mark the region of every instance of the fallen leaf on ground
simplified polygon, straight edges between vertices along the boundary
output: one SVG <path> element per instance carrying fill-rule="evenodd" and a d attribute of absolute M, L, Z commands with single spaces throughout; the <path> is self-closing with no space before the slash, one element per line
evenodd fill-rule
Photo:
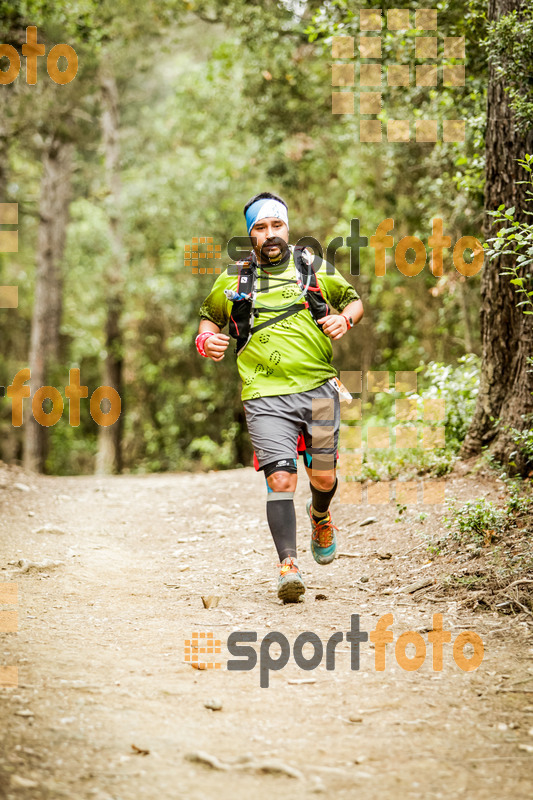
<path fill-rule="evenodd" d="M 221 596 L 203 596 L 201 598 L 205 609 L 206 608 L 216 608 L 218 605 Z"/>
<path fill-rule="evenodd" d="M 136 755 L 141 755 L 145 756 L 150 754 L 149 750 L 137 747 L 134 743 L 130 746 Z"/>

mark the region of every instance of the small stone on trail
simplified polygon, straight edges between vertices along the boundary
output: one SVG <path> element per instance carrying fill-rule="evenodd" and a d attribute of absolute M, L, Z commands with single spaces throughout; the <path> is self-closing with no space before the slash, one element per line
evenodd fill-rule
<path fill-rule="evenodd" d="M 39 528 L 32 530 L 33 534 L 45 534 L 49 533 L 59 535 L 63 535 L 67 532 L 56 526 L 51 523 L 47 523 Z"/>
<path fill-rule="evenodd" d="M 398 589 L 399 592 L 412 593 L 420 589 L 425 588 L 435 583 L 435 579 L 431 578 L 424 578 L 419 580 Z"/>
<path fill-rule="evenodd" d="M 373 517 L 368 517 L 360 523 L 360 527 L 361 527 L 377 522 L 377 518 Z"/>
<path fill-rule="evenodd" d="M 14 488 L 20 491 L 26 492 L 30 492 L 31 490 L 29 486 L 23 483 L 15 483 L 13 488 Z"/>
<path fill-rule="evenodd" d="M 38 570 L 43 570 L 61 566 L 65 562 L 59 561 L 54 561 L 50 559 L 45 559 L 41 562 L 32 561 L 27 559 L 21 559 L 17 562 L 20 569 L 20 573 L 24 573 L 28 572 L 33 569 Z"/>
<path fill-rule="evenodd" d="M 226 515 L 230 513 L 227 508 L 222 507 L 218 504 L 214 504 L 207 505 L 207 510 L 209 513 L 218 514 L 223 513 L 221 514 L 226 514 Z"/>
<path fill-rule="evenodd" d="M 37 788 L 39 784 L 35 781 L 16 775 L 11 775 L 11 786 L 14 788 L 23 788 L 28 789 Z"/>
<path fill-rule="evenodd" d="M 32 717 L 34 716 L 33 712 L 28 709 L 23 709 L 19 711 L 14 712 L 16 716 L 25 717 Z"/>
<path fill-rule="evenodd" d="M 216 770 L 227 770 L 229 769 L 228 765 L 224 764 L 216 757 L 204 751 L 198 751 L 185 754 L 185 759 L 192 762 L 197 762 L 205 764 Z"/>
<path fill-rule="evenodd" d="M 267 761 L 257 764 L 257 770 L 264 773 L 273 774 L 280 774 L 297 779 L 303 779 L 303 774 L 298 770 L 280 761 L 273 760 L 271 761 Z"/>
<path fill-rule="evenodd" d="M 205 751 L 197 751 L 184 754 L 184 758 L 189 761 L 205 764 L 216 770 L 250 770 L 270 774 L 280 774 L 297 779 L 303 779 L 303 774 L 298 770 L 280 761 L 276 760 L 255 761 L 247 755 L 244 759 L 239 759 L 230 763 L 225 763 L 213 755 Z"/>
<path fill-rule="evenodd" d="M 321 779 L 317 776 L 311 776 L 311 792 L 315 794 L 321 793 L 325 793 L 326 789 L 324 784 Z"/>
<path fill-rule="evenodd" d="M 359 558 L 363 557 L 363 553 L 353 552 L 338 552 L 337 554 L 337 558 L 340 557 Z"/>
<path fill-rule="evenodd" d="M 204 704 L 205 708 L 215 711 L 223 710 L 222 709 L 223 706 L 221 701 L 217 698 L 211 698 L 205 703 Z"/>
<path fill-rule="evenodd" d="M 363 583 L 369 582 L 369 577 L 365 576 L 361 576 L 359 580 L 362 584 Z"/>

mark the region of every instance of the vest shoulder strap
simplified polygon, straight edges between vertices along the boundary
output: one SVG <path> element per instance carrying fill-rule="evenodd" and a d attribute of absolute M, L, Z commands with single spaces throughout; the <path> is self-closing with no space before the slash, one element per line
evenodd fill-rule
<path fill-rule="evenodd" d="M 294 247 L 293 252 L 294 262 L 304 284 L 308 286 L 305 296 L 311 313 L 319 328 L 322 329 L 322 325 L 317 321 L 330 313 L 329 307 L 322 293 L 315 270 L 313 266 L 314 257 L 304 248 Z"/>
<path fill-rule="evenodd" d="M 242 297 L 233 301 L 229 325 L 229 334 L 238 340 L 234 351 L 238 354 L 242 351 L 254 333 L 263 328 L 271 325 L 307 307 L 320 330 L 323 326 L 317 321 L 329 314 L 330 310 L 320 288 L 313 266 L 314 257 L 304 248 L 294 246 L 291 250 L 298 281 L 305 290 L 305 307 L 299 303 L 290 305 L 280 315 L 262 323 L 254 326 L 254 311 L 252 297 L 255 292 L 258 276 L 256 263 L 252 254 L 249 261 L 238 262 L 238 282 L 237 293 Z M 244 299 L 247 295 L 251 299 Z"/>

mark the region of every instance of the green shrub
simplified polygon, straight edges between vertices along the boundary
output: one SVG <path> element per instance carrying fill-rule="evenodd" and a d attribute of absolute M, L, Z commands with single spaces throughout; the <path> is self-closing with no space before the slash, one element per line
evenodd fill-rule
<path fill-rule="evenodd" d="M 533 415 L 522 415 L 522 417 L 528 426 L 523 430 L 519 430 L 515 428 L 511 428 L 511 432 L 512 440 L 517 449 L 511 453 L 509 458 L 513 459 L 519 452 L 526 461 L 529 464 L 533 463 Z M 515 463 L 511 461 L 510 463 Z"/>
<path fill-rule="evenodd" d="M 436 477 L 444 476 L 452 470 L 460 447 L 466 435 L 474 410 L 478 391 L 479 371 L 479 358 L 473 354 L 462 356 L 456 365 L 447 365 L 435 362 L 419 367 L 417 371 L 423 373 L 419 378 L 419 393 L 409 392 L 402 395 L 396 392 L 378 392 L 372 402 L 364 405 L 363 412 L 363 440 L 369 426 L 387 426 L 394 437 L 393 430 L 397 425 L 395 400 L 402 396 L 417 401 L 417 418 L 406 424 L 418 427 L 418 446 L 414 448 L 402 448 L 364 449 L 361 470 L 354 477 L 359 480 L 392 480 L 399 475 L 412 476 L 430 474 Z M 445 425 L 445 447 L 423 448 L 420 436 L 421 430 L 426 427 L 439 427 Z M 429 421 L 424 418 L 424 403 L 425 399 L 444 399 L 444 421 Z"/>
<path fill-rule="evenodd" d="M 457 540 L 468 539 L 481 543 L 485 540 L 488 534 L 500 533 L 504 528 L 506 520 L 506 514 L 505 510 L 497 507 L 490 501 L 483 498 L 476 501 L 469 501 L 456 511 L 452 506 L 453 517 L 444 516 L 448 527 L 452 529 L 452 535 Z"/>
<path fill-rule="evenodd" d="M 445 400 L 445 417 L 444 422 L 447 448 L 451 448 L 454 453 L 458 451 L 467 433 L 474 410 L 478 393 L 480 364 L 479 357 L 474 354 L 470 354 L 460 357 L 456 366 L 433 362 L 427 365 L 423 379 L 424 386 L 423 391 L 423 398 L 441 398 Z"/>

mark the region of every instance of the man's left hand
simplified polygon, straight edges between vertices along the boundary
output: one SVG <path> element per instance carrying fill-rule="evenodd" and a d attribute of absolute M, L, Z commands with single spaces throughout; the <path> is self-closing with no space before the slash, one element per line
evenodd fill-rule
<path fill-rule="evenodd" d="M 342 315 L 330 314 L 319 319 L 318 322 L 322 325 L 322 329 L 327 336 L 332 339 L 339 339 L 345 334 L 348 329 L 348 324 L 346 320 Z"/>

